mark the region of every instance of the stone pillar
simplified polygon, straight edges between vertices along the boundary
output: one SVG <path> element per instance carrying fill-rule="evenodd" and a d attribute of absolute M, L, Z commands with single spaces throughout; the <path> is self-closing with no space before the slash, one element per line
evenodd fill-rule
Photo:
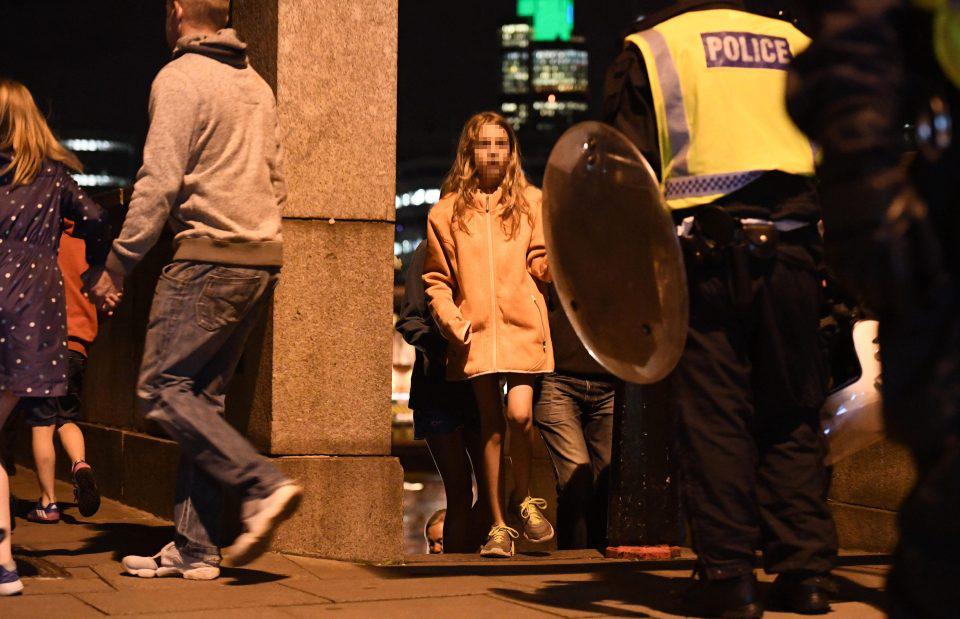
<path fill-rule="evenodd" d="M 398 0 L 310 0 L 233 0 L 232 23 L 249 46 L 252 64 L 275 89 L 283 131 L 289 196 L 284 215 L 285 266 L 269 320 L 242 363 L 229 398 L 228 415 L 266 453 L 306 486 L 307 497 L 300 513 L 277 534 L 276 549 L 340 559 L 388 561 L 402 556 L 402 468 L 391 455 L 391 333 L 396 132 Z"/>

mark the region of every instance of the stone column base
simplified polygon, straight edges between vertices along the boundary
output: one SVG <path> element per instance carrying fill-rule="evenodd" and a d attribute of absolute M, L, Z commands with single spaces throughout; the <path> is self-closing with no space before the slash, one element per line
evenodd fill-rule
<path fill-rule="evenodd" d="M 280 529 L 274 541 L 274 550 L 333 559 L 381 563 L 398 562 L 403 558 L 402 521 L 403 470 L 397 457 L 341 457 L 309 456 L 305 457 L 281 457 L 274 460 L 286 474 L 300 482 L 305 488 L 305 499 L 298 513 Z"/>
<path fill-rule="evenodd" d="M 402 560 L 402 509 L 403 469 L 394 457 L 286 456 L 270 459 L 306 488 L 304 501 L 298 513 L 278 531 L 272 548 L 278 551 L 341 560 L 382 563 Z M 176 470 L 179 457 L 179 447 L 172 441 L 144 434 L 84 423 L 80 423 L 86 440 L 87 460 L 94 467 L 102 495 L 166 519 L 172 519 Z M 29 432 L 25 431 L 18 443 L 17 463 L 33 469 Z M 71 463 L 58 449 L 57 477 L 69 483 Z"/>
<path fill-rule="evenodd" d="M 894 552 L 898 539 L 897 517 L 900 507 L 915 483 L 916 474 L 914 465 L 908 449 L 888 441 L 883 441 L 872 446 L 839 462 L 834 466 L 830 491 L 830 504 L 837 527 L 841 548 L 877 552 Z"/>

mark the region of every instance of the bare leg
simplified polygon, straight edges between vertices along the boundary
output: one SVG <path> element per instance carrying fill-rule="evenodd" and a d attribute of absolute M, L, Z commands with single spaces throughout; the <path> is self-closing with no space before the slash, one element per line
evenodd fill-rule
<path fill-rule="evenodd" d="M 56 428 L 51 424 L 50 426 L 32 427 L 32 445 L 38 480 L 41 491 L 40 503 L 44 506 L 56 502 L 55 479 L 55 471 L 56 457 L 53 438 Z"/>
<path fill-rule="evenodd" d="M 81 460 L 85 460 L 85 444 L 83 434 L 79 427 L 74 423 L 67 423 L 59 428 L 58 432 L 61 443 L 69 458 L 72 465 Z"/>
<path fill-rule="evenodd" d="M 10 496 L 9 481 L 6 470 L 0 467 L 0 529 L 4 534 L 4 538 L 0 543 L 0 564 L 9 569 L 15 568 L 12 555 L 11 530 Z M 0 395 L 0 429 L 4 425 L 17 402 L 19 398 L 4 390 Z"/>
<path fill-rule="evenodd" d="M 427 438 L 427 443 L 444 484 L 446 499 L 446 515 L 443 528 L 444 553 L 456 553 L 475 552 L 476 548 L 472 542 L 469 529 L 471 508 L 473 503 L 473 495 L 471 467 L 464 445 L 461 430 L 446 435 Z"/>
<path fill-rule="evenodd" d="M 495 374 L 476 377 L 472 382 L 481 418 L 481 432 L 483 444 L 482 493 L 489 504 L 493 525 L 505 525 L 500 499 L 500 475 L 503 435 L 505 427 L 502 409 L 502 398 L 499 385 L 499 377 Z"/>
<path fill-rule="evenodd" d="M 485 537 L 491 526 L 490 507 L 488 497 L 484 490 L 483 470 L 483 459 L 484 445 L 481 433 L 477 430 L 463 429 L 463 440 L 470 459 L 473 476 L 476 480 L 477 496 L 471 511 L 470 528 L 470 538 L 473 546 L 477 546 L 483 543 Z"/>
<path fill-rule="evenodd" d="M 532 420 L 533 404 L 533 387 L 534 375 L 510 374 L 507 378 L 508 387 L 506 417 L 510 430 L 510 451 L 514 481 L 514 494 L 511 506 L 515 505 L 531 494 L 530 482 L 533 446 L 535 438 Z"/>

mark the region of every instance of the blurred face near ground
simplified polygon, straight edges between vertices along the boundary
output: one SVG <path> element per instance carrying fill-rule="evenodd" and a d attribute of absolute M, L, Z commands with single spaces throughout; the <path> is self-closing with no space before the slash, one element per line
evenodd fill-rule
<path fill-rule="evenodd" d="M 486 124 L 481 127 L 474 151 L 474 159 L 481 184 L 484 188 L 496 188 L 503 180 L 510 155 L 510 143 L 508 134 L 503 128 L 496 124 Z"/>
<path fill-rule="evenodd" d="M 427 538 L 429 554 L 441 554 L 443 551 L 443 530 L 444 520 L 440 519 L 427 529 Z"/>

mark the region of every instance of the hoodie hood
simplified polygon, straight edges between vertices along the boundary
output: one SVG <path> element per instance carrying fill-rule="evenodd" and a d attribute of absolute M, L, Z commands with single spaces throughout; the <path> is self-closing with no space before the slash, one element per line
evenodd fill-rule
<path fill-rule="evenodd" d="M 195 35 L 179 39 L 173 53 L 174 60 L 185 54 L 192 53 L 206 56 L 235 68 L 242 69 L 248 67 L 248 62 L 246 53 L 247 45 L 240 40 L 235 30 L 228 28 L 219 30 L 214 34 Z"/>

